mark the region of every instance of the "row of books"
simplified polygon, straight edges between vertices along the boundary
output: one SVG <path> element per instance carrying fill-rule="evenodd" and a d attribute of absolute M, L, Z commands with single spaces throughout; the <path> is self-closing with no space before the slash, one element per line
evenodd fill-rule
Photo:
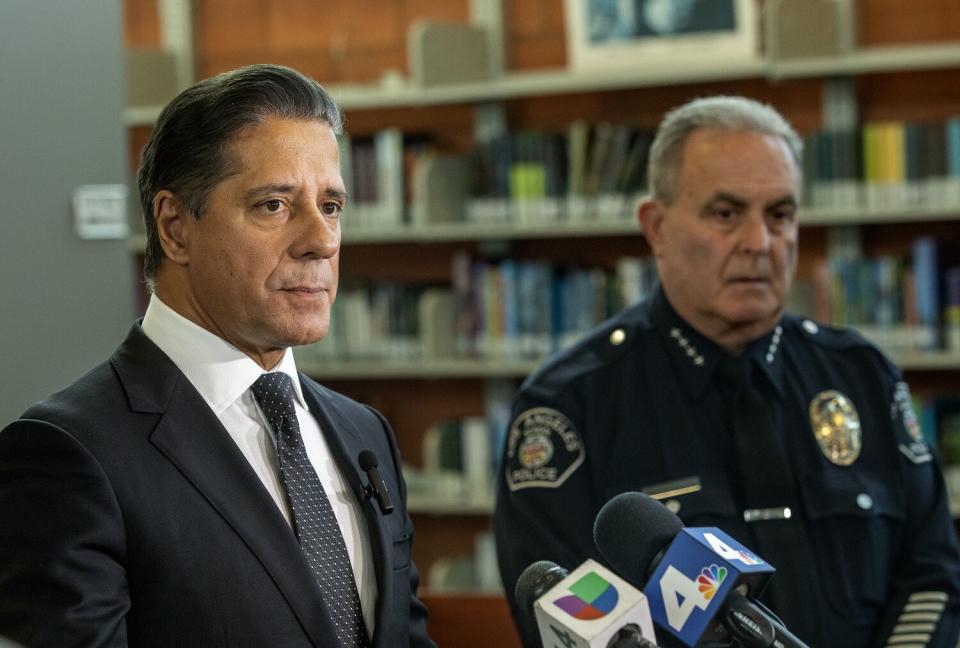
<path fill-rule="evenodd" d="M 855 328 L 883 348 L 960 351 L 960 260 L 949 246 L 931 237 L 919 237 L 912 244 L 910 254 L 903 256 L 886 255 L 871 257 L 841 254 L 831 258 L 817 271 L 809 304 L 802 308 L 816 319 Z"/>
<path fill-rule="evenodd" d="M 589 123 L 577 119 L 562 131 L 512 131 L 478 143 L 466 156 L 437 156 L 429 137 L 388 128 L 366 138 L 341 137 L 342 171 L 351 199 L 343 227 L 358 229 L 388 229 L 412 223 L 446 222 L 544 224 L 566 221 L 633 220 L 638 199 L 647 191 L 647 164 L 654 131 L 625 124 Z M 903 209 L 913 207 L 947 207 L 960 205 L 960 116 L 940 122 L 870 121 L 849 130 L 823 130 L 806 137 L 804 158 L 805 202 L 820 209 Z M 431 183 L 426 176 L 437 166 L 439 178 Z"/>
<path fill-rule="evenodd" d="M 817 132 L 806 139 L 804 161 L 810 203 L 815 207 L 849 209 L 861 209 L 957 206 L 960 202 L 960 117 L 954 117 L 942 122 L 892 121 L 868 121 L 854 129 Z"/>
<path fill-rule="evenodd" d="M 346 134 L 339 136 L 341 173 L 350 198 L 345 216 L 350 228 L 371 229 L 387 229 L 401 226 L 409 220 L 407 204 L 414 199 L 410 184 L 414 169 L 420 158 L 432 150 L 429 138 L 415 134 L 407 135 L 397 128 L 388 128 L 377 132 L 371 137 L 353 138 Z"/>
<path fill-rule="evenodd" d="M 460 252 L 454 255 L 451 285 L 389 284 L 343 287 L 333 310 L 328 338 L 297 352 L 313 361 L 360 359 L 407 361 L 428 358 L 537 359 L 567 346 L 604 320 L 638 300 L 657 283 L 656 267 L 652 256 L 619 258 L 614 269 L 553 264 L 537 260 L 488 260 Z M 791 310 L 832 324 L 854 327 L 883 348 L 960 351 L 960 249 L 930 237 L 919 237 L 912 243 L 909 254 L 898 256 L 833 255 L 816 269 L 811 280 L 796 282 Z"/>
<path fill-rule="evenodd" d="M 474 536 L 473 554 L 460 554 L 443 556 L 432 563 L 425 575 L 423 586 L 425 591 L 435 595 L 440 594 L 467 593 L 502 594 L 503 588 L 499 573 L 494 535 L 488 530 Z"/>
<path fill-rule="evenodd" d="M 562 220 L 618 220 L 631 218 L 636 199 L 646 191 L 647 160 L 654 133 L 650 130 L 623 124 L 618 125 L 602 122 L 593 126 L 580 119 L 573 122 L 565 132 L 519 131 L 506 133 L 489 141 L 479 143 L 470 155 L 470 183 L 465 213 L 467 222 L 499 222 L 546 223 Z"/>
<path fill-rule="evenodd" d="M 489 379 L 484 386 L 484 409 L 483 414 L 435 421 L 423 434 L 419 466 L 414 463 L 403 466 L 407 477 L 409 497 L 415 509 L 429 512 L 441 509 L 455 512 L 460 508 L 487 510 L 492 506 L 495 475 L 499 473 L 500 458 L 510 420 L 512 398 L 518 387 L 517 381 L 512 379 Z"/>
<path fill-rule="evenodd" d="M 331 317 L 330 331 L 322 342 L 299 349 L 299 354 L 315 361 L 354 358 L 397 360 L 461 357 L 494 358 L 538 358 L 563 347 L 645 294 L 657 282 L 653 257 L 632 257 L 619 259 L 614 270 L 552 264 L 548 262 L 507 259 L 492 261 L 460 253 L 453 255 L 453 286 L 388 284 L 341 289 Z"/>
<path fill-rule="evenodd" d="M 489 379 L 484 384 L 482 415 L 436 421 L 425 431 L 421 445 L 420 464 L 406 463 L 404 469 L 408 490 L 408 505 L 413 513 L 440 514 L 488 513 L 493 510 L 495 485 L 506 434 L 510 421 L 512 399 L 518 387 L 518 381 L 511 379 Z M 494 540 L 491 532 L 480 532 L 475 538 L 472 553 L 443 556 L 432 564 L 426 574 L 426 587 L 433 591 L 475 591 L 496 592 L 501 590 Z"/>

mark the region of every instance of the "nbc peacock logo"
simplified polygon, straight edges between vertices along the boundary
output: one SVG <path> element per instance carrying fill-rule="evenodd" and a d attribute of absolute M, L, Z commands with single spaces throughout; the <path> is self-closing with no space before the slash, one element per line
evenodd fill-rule
<path fill-rule="evenodd" d="M 589 571 L 568 588 L 572 595 L 564 596 L 554 601 L 555 605 L 573 617 L 582 620 L 592 620 L 602 618 L 608 614 L 616 607 L 619 597 L 617 590 L 613 585 L 594 572 Z"/>
<path fill-rule="evenodd" d="M 727 569 L 724 567 L 719 567 L 715 563 L 701 569 L 700 575 L 697 580 L 699 590 L 706 601 L 711 600 L 727 575 Z"/>

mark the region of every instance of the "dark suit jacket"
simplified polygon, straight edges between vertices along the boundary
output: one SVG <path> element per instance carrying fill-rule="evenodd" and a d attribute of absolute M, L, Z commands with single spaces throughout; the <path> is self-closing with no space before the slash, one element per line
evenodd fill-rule
<path fill-rule="evenodd" d="M 29 646 L 204 646 L 296 647 L 338 645 L 319 590 L 290 526 L 232 439 L 184 375 L 136 326 L 110 359 L 61 392 L 36 405 L 0 433 L 0 632 Z M 405 494 L 396 442 L 382 415 L 300 375 L 305 398 L 319 422 L 337 462 L 363 506 L 376 566 L 378 589 L 374 646 L 428 646 L 425 608 L 415 596 L 419 577 L 411 560 L 412 525 L 403 504 Z M 362 489 L 367 479 L 357 466 L 356 457 L 363 448 L 374 451 L 396 507 L 392 514 L 382 515 L 374 500 L 363 502 Z"/>

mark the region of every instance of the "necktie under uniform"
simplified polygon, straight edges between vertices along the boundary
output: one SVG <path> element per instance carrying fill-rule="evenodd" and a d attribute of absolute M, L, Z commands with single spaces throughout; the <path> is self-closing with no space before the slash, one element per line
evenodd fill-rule
<path fill-rule="evenodd" d="M 749 523 L 757 542 L 755 550 L 761 558 L 791 556 L 789 561 L 769 560 L 777 570 L 767 587 L 765 598 L 770 597 L 783 617 L 793 617 L 793 623 L 787 623 L 788 629 L 810 645 L 822 645 L 816 620 L 811 619 L 801 622 L 804 602 L 821 597 L 814 559 L 802 518 L 800 498 L 792 468 L 768 403 L 756 385 L 754 363 L 746 353 L 738 357 L 724 356 L 717 368 L 721 389 L 730 395 L 730 423 L 739 466 L 745 521 Z"/>
<path fill-rule="evenodd" d="M 308 457 L 302 439 L 294 405 L 294 386 L 289 376 L 281 371 L 261 375 L 251 389 L 274 432 L 281 475 L 293 518 L 293 528 L 322 593 L 341 646 L 352 648 L 367 648 L 369 644 L 357 587 L 342 533 L 328 498 Z"/>

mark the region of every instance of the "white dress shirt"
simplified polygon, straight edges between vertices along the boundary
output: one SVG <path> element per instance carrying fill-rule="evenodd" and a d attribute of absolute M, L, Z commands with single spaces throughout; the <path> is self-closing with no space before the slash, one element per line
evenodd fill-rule
<path fill-rule="evenodd" d="M 249 357 L 226 341 L 182 316 L 163 303 L 156 295 L 152 295 L 142 323 L 142 330 L 175 364 L 200 394 L 242 452 L 289 523 L 292 519 L 280 474 L 273 432 L 249 388 L 265 371 Z M 327 442 L 304 399 L 292 351 L 288 348 L 273 371 L 282 371 L 291 377 L 296 393 L 295 408 L 305 448 L 333 509 L 345 541 L 360 597 L 365 622 L 369 635 L 373 634 L 377 587 L 372 551 L 362 509 L 334 460 Z"/>

